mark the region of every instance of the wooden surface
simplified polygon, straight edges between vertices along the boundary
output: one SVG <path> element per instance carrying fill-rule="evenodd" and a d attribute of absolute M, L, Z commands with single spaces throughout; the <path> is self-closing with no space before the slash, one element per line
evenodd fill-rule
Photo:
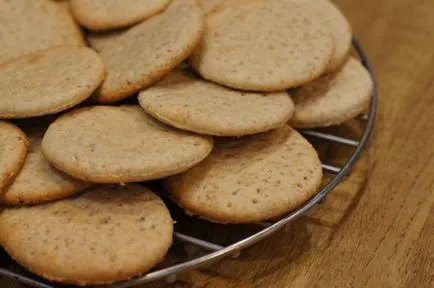
<path fill-rule="evenodd" d="M 300 219 L 269 239 L 244 251 L 238 259 L 225 260 L 208 268 L 183 274 L 177 282 L 169 284 L 164 282 L 142 286 L 146 288 L 163 287 L 197 288 L 298 287 L 403 287 L 434 288 L 434 80 L 434 0 L 336 0 L 351 22 L 358 37 L 372 60 L 379 83 L 379 110 L 377 126 L 369 151 L 354 171 L 353 175 L 307 216 Z M 0 287 L 17 287 L 10 280 L 2 280 Z"/>

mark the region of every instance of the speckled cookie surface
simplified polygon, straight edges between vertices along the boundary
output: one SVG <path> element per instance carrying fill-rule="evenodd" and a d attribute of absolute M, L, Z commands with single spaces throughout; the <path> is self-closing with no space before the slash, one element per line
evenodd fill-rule
<path fill-rule="evenodd" d="M 80 30 L 69 13 L 68 9 L 64 9 L 63 3 L 58 3 L 48 0 L 0 0 L 0 34 L 2 39 L 0 42 L 0 63 L 31 53 L 43 50 L 60 45 L 78 45 L 83 46 L 85 43 Z"/>
<path fill-rule="evenodd" d="M 328 26 L 329 26 L 334 43 L 334 51 L 330 62 L 327 68 L 327 72 L 332 72 L 339 68 L 346 60 L 350 52 L 352 40 L 352 30 L 350 25 L 348 21 L 344 15 L 334 3 L 329 0 L 315 0 L 313 7 L 318 10 L 319 16 L 323 18 Z M 310 1 L 312 0 L 305 0 Z"/>
<path fill-rule="evenodd" d="M 0 118 L 24 118 L 52 114 L 65 110 L 78 104 L 88 98 L 100 84 L 104 77 L 104 68 L 102 62 L 95 51 L 86 47 L 64 47 L 50 49 L 28 55 L 0 66 Z"/>
<path fill-rule="evenodd" d="M 71 6 L 73 15 L 82 26 L 94 31 L 98 31 L 121 28 L 132 25 L 152 16 L 164 10 L 171 0 L 103 0 L 71 0 Z"/>
<path fill-rule="evenodd" d="M 29 143 L 27 137 L 24 132 L 14 125 L 4 121 L 0 121 L 0 193 L 2 193 L 4 188 L 11 183 L 22 168 L 28 151 Z"/>
<path fill-rule="evenodd" d="M 213 146 L 212 138 L 180 131 L 165 125 L 149 116 L 138 106 L 122 106 L 118 107 L 100 106 L 78 109 L 59 117 L 48 129 L 43 139 L 42 150 L 47 159 L 57 168 L 77 178 L 98 183 L 117 183 L 136 182 L 160 178 L 184 171 L 201 161 L 209 154 Z"/>
<path fill-rule="evenodd" d="M 287 92 L 261 94 L 232 90 L 195 77 L 189 70 L 177 69 L 156 85 L 139 93 L 139 103 L 146 112 L 161 121 L 181 129 L 209 135 L 222 136 L 239 136 L 264 132 L 284 125 L 292 115 L 294 111 L 294 106 Z"/>
<path fill-rule="evenodd" d="M 80 192 L 90 186 L 90 184 L 75 179 L 52 167 L 42 154 L 40 145 L 45 129 L 42 127 L 37 127 L 29 131 L 26 130 L 31 146 L 27 155 L 23 166 L 21 170 L 10 186 L 6 188 L 0 196 L 0 202 L 9 205 L 20 205 L 37 204 L 60 199 L 65 198 Z"/>
<path fill-rule="evenodd" d="M 129 29 L 120 29 L 122 30 L 117 30 L 104 32 L 96 33 L 91 33 L 91 32 L 87 34 L 87 39 L 91 47 L 98 52 L 100 52 L 105 48 L 112 43 L 117 43 L 117 46 L 121 44 L 115 40 L 124 34 Z"/>
<path fill-rule="evenodd" d="M 207 15 L 213 12 L 213 10 L 217 8 L 217 6 L 221 4 L 225 0 L 198 0 L 198 3 L 199 5 L 206 15 Z"/>
<path fill-rule="evenodd" d="M 150 86 L 165 76 L 188 56 L 199 41 L 203 33 L 204 26 L 203 13 L 194 0 L 174 0 L 164 12 L 133 27 L 105 48 L 99 51 L 107 70 L 107 77 L 98 91 L 94 99 L 98 102 L 105 103 L 112 103 L 123 99 L 137 92 L 141 89 Z"/>
<path fill-rule="evenodd" d="M 264 1 L 260 0 L 239 0 L 234 6 L 232 1 L 227 1 L 217 7 L 213 13 L 206 17 L 206 30 L 200 44 L 194 51 L 190 58 L 190 63 L 193 68 L 206 79 L 231 87 L 239 89 L 257 91 L 279 91 L 307 83 L 318 77 L 326 70 L 333 53 L 333 41 L 329 29 L 322 19 L 318 18 L 310 7 L 309 1 L 285 0 Z"/>
<path fill-rule="evenodd" d="M 289 123 L 292 127 L 304 128 L 321 127 L 339 124 L 355 117 L 361 113 L 368 107 L 372 92 L 373 86 L 372 81 L 368 72 L 357 59 L 351 57 L 341 69 L 332 74 L 326 75 L 307 85 L 302 87 L 297 91 L 292 94 L 295 105 L 295 113 Z"/>
<path fill-rule="evenodd" d="M 78 197 L 36 206 L 6 209 L 0 214 L 0 237 L 2 246 L 18 263 L 37 274 L 53 281 L 82 285 L 110 283 L 131 278 L 146 272 L 163 259 L 172 242 L 173 225 L 168 210 L 158 196 L 142 186 L 130 184 L 124 187 L 116 185 L 108 185 L 96 186 Z"/>
<path fill-rule="evenodd" d="M 321 163 L 315 150 L 300 134 L 288 126 L 277 129 L 266 133 L 243 137 L 238 139 L 216 139 L 215 148 L 208 158 L 196 166 L 184 173 L 167 178 L 165 184 L 175 201 L 190 213 L 216 222 L 229 223 L 247 223 L 260 221 L 280 216 L 292 210 L 314 195 L 320 184 L 322 177 Z"/>

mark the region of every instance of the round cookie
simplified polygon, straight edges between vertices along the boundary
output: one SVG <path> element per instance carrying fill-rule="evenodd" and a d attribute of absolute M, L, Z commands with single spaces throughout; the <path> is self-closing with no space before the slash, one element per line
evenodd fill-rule
<path fill-rule="evenodd" d="M 224 0 L 198 0 L 199 7 L 201 7 L 205 14 L 206 15 L 207 15 L 213 12 L 217 7 L 217 6 L 221 4 Z"/>
<path fill-rule="evenodd" d="M 146 112 L 161 121 L 181 129 L 209 135 L 222 136 L 239 136 L 264 132 L 284 125 L 292 115 L 294 111 L 293 103 L 286 92 L 262 94 L 237 91 L 194 77 L 188 70 L 177 69 L 156 85 L 140 92 L 139 97 L 140 104 Z"/>
<path fill-rule="evenodd" d="M 102 1 L 98 0 L 71 0 L 71 8 L 76 20 L 83 26 L 90 30 L 97 31 L 116 29 L 126 27 L 142 21 L 164 10 L 171 0 L 106 0 Z"/>
<path fill-rule="evenodd" d="M 160 178 L 185 171 L 205 158 L 211 152 L 213 145 L 212 137 L 196 135 L 174 129 L 163 124 L 148 116 L 139 105 L 114 107 L 110 106 L 97 106 L 79 109 L 63 115 L 50 125 L 42 141 L 42 150 L 47 159 L 57 168 L 77 178 L 97 183 L 120 183 L 137 182 Z"/>
<path fill-rule="evenodd" d="M 19 128 L 14 125 L 4 121 L 0 121 L 0 192 L 11 183 L 22 168 L 28 151 L 29 143 L 26 135 Z"/>
<path fill-rule="evenodd" d="M 95 51 L 86 47 L 64 47 L 50 49 L 25 56 L 0 66 L 0 118 L 25 118 L 57 113 L 77 105 L 89 97 L 101 83 L 104 77 L 104 68 L 102 62 Z"/>
<path fill-rule="evenodd" d="M 357 59 L 352 57 L 345 63 L 341 69 L 332 74 L 326 75 L 300 88 L 292 93 L 292 97 L 295 104 L 295 113 L 289 123 L 291 126 L 299 128 L 309 128 L 329 126 L 339 124 L 355 117 L 361 113 L 368 107 L 371 97 L 373 86 L 371 78 L 368 72 Z"/>
<path fill-rule="evenodd" d="M 332 72 L 338 69 L 342 64 L 346 62 L 351 49 L 352 41 L 352 30 L 350 25 L 348 21 L 344 15 L 334 3 L 329 0 L 316 0 L 313 6 L 317 9 L 320 17 L 323 17 L 330 29 L 333 38 L 334 44 L 334 51 L 330 62 L 327 68 L 327 72 Z"/>
<path fill-rule="evenodd" d="M 137 92 L 141 89 L 150 86 L 165 76 L 189 56 L 191 52 L 199 41 L 203 33 L 204 26 L 203 13 L 194 0 L 177 0 L 172 2 L 164 12 L 135 26 L 119 37 L 115 37 L 100 53 L 107 70 L 107 76 L 94 98 L 99 103 L 112 103 L 123 99 Z"/>
<path fill-rule="evenodd" d="M 205 78 L 214 82 L 234 88 L 251 91 L 276 91 L 283 90 L 304 84 L 320 76 L 326 69 L 330 61 L 333 51 L 333 41 L 329 29 L 310 7 L 310 1 L 302 2 L 295 0 L 276 0 L 272 1 L 254 0 L 238 0 L 234 6 L 232 1 L 226 1 L 219 5 L 215 11 L 206 18 L 206 30 L 200 44 L 194 51 L 190 58 L 190 65 Z"/>
<path fill-rule="evenodd" d="M 35 273 L 49 280 L 70 284 L 85 285 L 107 284 L 132 278 L 146 272 L 158 263 L 162 261 L 172 243 L 173 225 L 169 212 L 159 197 L 143 186 L 132 184 L 126 186 L 110 185 L 95 186 L 79 197 L 35 206 L 6 209 L 0 215 L 0 238 L 2 246 L 20 264 Z"/>
<path fill-rule="evenodd" d="M 46 202 L 65 198 L 78 193 L 90 186 L 90 184 L 75 179 L 52 167 L 42 154 L 40 145 L 45 129 L 37 127 L 28 133 L 28 137 L 31 143 L 31 148 L 26 157 L 23 167 L 13 182 L 0 196 L 0 202 L 9 205 L 21 205 L 38 204 Z"/>
<path fill-rule="evenodd" d="M 57 3 L 53 1 L 43 0 L 0 0 L 0 33 L 2 40 L 0 43 L 0 63 L 32 53 L 61 45 L 77 45 L 84 46 L 86 45 L 80 29 L 76 24 L 69 12 L 62 3 Z"/>
<path fill-rule="evenodd" d="M 208 158 L 196 166 L 184 173 L 167 178 L 164 183 L 174 200 L 188 212 L 213 221 L 223 223 L 251 223 L 281 216 L 297 207 L 315 194 L 322 180 L 322 170 L 320 161 L 314 148 L 297 132 L 287 126 L 265 133 L 236 139 L 216 139 L 215 148 Z"/>
<path fill-rule="evenodd" d="M 117 38 L 123 35 L 127 31 L 129 31 L 127 29 L 123 29 L 121 30 L 116 30 L 107 32 L 95 33 L 88 33 L 87 35 L 87 39 L 91 47 L 98 52 L 100 52 L 113 42 L 118 44 L 119 45 L 116 41 Z"/>

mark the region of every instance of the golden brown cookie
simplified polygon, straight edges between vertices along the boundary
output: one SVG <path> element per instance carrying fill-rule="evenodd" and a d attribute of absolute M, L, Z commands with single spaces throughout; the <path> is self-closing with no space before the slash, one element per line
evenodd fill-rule
<path fill-rule="evenodd" d="M 28 54 L 61 45 L 77 45 L 84 46 L 85 44 L 81 31 L 74 21 L 68 10 L 64 8 L 63 3 L 58 3 L 48 0 L 0 0 L 0 33 L 1 37 L 0 46 L 0 63 Z"/>
<path fill-rule="evenodd" d="M 225 0 L 198 0 L 198 3 L 206 15 L 207 15 L 213 12 L 217 7 L 217 6 L 221 4 Z"/>
<path fill-rule="evenodd" d="M 332 72 L 338 69 L 342 64 L 346 62 L 351 49 L 352 39 L 352 30 L 350 24 L 343 13 L 340 10 L 332 1 L 328 0 L 315 0 L 313 6 L 318 12 L 320 17 L 324 19 L 330 30 L 333 38 L 334 44 L 334 51 L 330 62 L 327 69 L 327 72 Z"/>
<path fill-rule="evenodd" d="M 49 280 L 70 284 L 85 285 L 107 284 L 132 278 L 146 272 L 162 260 L 172 243 L 173 225 L 169 212 L 157 195 L 140 185 L 131 184 L 126 186 L 110 185 L 96 186 L 78 197 L 36 206 L 6 209 L 0 214 L 0 238 L 3 248 L 20 264 L 35 273 Z"/>
<path fill-rule="evenodd" d="M 243 137 L 238 139 L 216 139 L 215 148 L 208 158 L 185 173 L 169 177 L 165 180 L 165 184 L 173 199 L 189 213 L 217 222 L 226 223 L 251 223 L 281 216 L 296 208 L 315 194 L 321 182 L 322 176 L 321 164 L 315 149 L 300 134 L 288 126 L 277 129 L 266 133 Z"/>
<path fill-rule="evenodd" d="M 204 134 L 219 136 L 239 136 L 264 132 L 284 125 L 294 113 L 294 107 L 289 95 L 285 92 L 260 94 L 233 90 L 196 77 L 188 70 L 177 69 L 156 85 L 140 92 L 139 97 L 140 104 L 147 113 L 161 121 L 181 129 Z"/>
<path fill-rule="evenodd" d="M 194 51 L 190 58 L 190 63 L 193 68 L 206 79 L 234 88 L 251 91 L 279 91 L 305 84 L 320 76 L 327 68 L 333 54 L 333 41 L 328 26 L 312 11 L 310 1 L 284 0 L 265 1 L 261 0 L 241 0 L 237 1 L 226 1 L 219 5 L 215 11 L 206 18 L 206 30 L 199 46 Z"/>
<path fill-rule="evenodd" d="M 68 197 L 78 193 L 90 186 L 90 183 L 86 183 L 75 179 L 51 166 L 42 154 L 40 144 L 46 127 L 38 126 L 32 129 L 26 130 L 29 139 L 31 143 L 31 147 L 28 153 L 23 166 L 21 170 L 10 186 L 4 190 L 0 197 L 0 202 L 9 205 L 20 205 L 37 204 L 60 199 Z"/>
<path fill-rule="evenodd" d="M 14 125 L 4 121 L 0 121 L 0 194 L 11 183 L 22 168 L 26 157 L 29 145 L 29 142 L 26 135 L 19 128 Z"/>
<path fill-rule="evenodd" d="M 103 0 L 71 0 L 72 13 L 80 24 L 90 30 L 98 31 L 123 28 L 140 22 L 164 10 L 171 0 Z"/>
<path fill-rule="evenodd" d="M 57 113 L 72 107 L 89 98 L 102 81 L 104 77 L 104 68 L 101 60 L 96 52 L 86 47 L 74 47 L 64 46 L 46 50 L 25 56 L 0 66 L 0 118 L 25 118 Z"/>
<path fill-rule="evenodd" d="M 326 75 L 308 84 L 293 92 L 292 95 L 295 105 L 295 114 L 289 122 L 291 126 L 299 128 L 305 128 L 322 127 L 339 124 L 355 117 L 360 114 L 368 107 L 371 97 L 373 86 L 371 78 L 368 72 L 356 58 L 350 58 L 342 68 L 332 74 Z"/>
<path fill-rule="evenodd" d="M 94 98 L 98 103 L 112 103 L 123 99 L 137 92 L 141 89 L 150 86 L 165 76 L 185 59 L 189 55 L 201 38 L 204 28 L 203 13 L 194 0 L 177 0 L 172 2 L 164 12 L 131 28 L 121 36 L 114 39 L 106 48 L 101 50 L 100 54 L 107 70 L 107 76 Z"/>
<path fill-rule="evenodd" d="M 116 37 L 117 38 L 124 34 L 129 29 L 120 29 L 122 30 L 117 30 L 105 32 L 97 33 L 88 33 L 87 35 L 87 39 L 91 47 L 98 52 L 100 52 L 112 42 L 117 43 L 114 45 L 118 45 L 120 44 L 116 41 Z"/>
<path fill-rule="evenodd" d="M 211 137 L 197 135 L 175 129 L 165 125 L 149 116 L 137 105 L 116 107 L 108 106 L 97 106 L 78 109 L 65 114 L 60 117 L 50 125 L 42 141 L 42 152 L 55 167 L 79 179 L 99 183 L 118 183 L 137 182 L 165 177 L 171 175 L 185 171 L 205 158 L 212 150 L 213 142 Z"/>

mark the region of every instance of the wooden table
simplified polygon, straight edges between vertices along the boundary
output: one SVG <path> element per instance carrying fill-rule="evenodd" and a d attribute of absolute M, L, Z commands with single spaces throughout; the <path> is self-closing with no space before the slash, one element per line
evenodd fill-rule
<path fill-rule="evenodd" d="M 238 259 L 225 260 L 211 267 L 183 274 L 176 283 L 169 284 L 162 282 L 142 287 L 226 288 L 268 287 L 272 288 L 297 287 L 303 288 L 312 287 L 401 287 L 434 288 L 434 68 L 434 0 L 335 0 L 348 17 L 356 34 L 372 60 L 379 83 L 379 111 L 375 134 L 372 140 L 368 155 L 364 157 L 351 177 L 329 196 L 325 202 L 309 214 L 267 240 L 244 251 Z M 0 287 L 19 287 L 10 280 L 1 280 Z"/>

